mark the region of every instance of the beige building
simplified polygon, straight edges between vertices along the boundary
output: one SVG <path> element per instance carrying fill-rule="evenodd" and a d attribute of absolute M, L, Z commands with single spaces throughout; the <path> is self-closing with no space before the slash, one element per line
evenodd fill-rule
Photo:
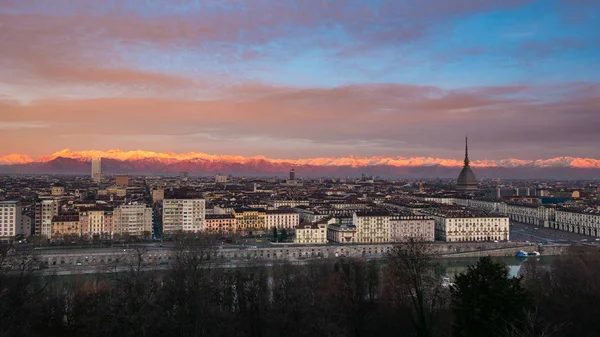
<path fill-rule="evenodd" d="M 243 232 L 256 231 L 265 231 L 269 228 L 266 227 L 266 210 L 262 208 L 245 208 L 239 209 L 233 209 L 233 214 L 236 220 L 236 224 L 239 231 Z"/>
<path fill-rule="evenodd" d="M 205 199 L 165 199 L 162 201 L 163 207 L 163 216 L 162 220 L 163 228 L 163 233 L 174 233 L 180 231 L 198 233 L 204 231 L 205 209 Z"/>
<path fill-rule="evenodd" d="M 296 237 L 294 243 L 299 244 L 327 244 L 327 230 L 328 222 L 335 223 L 335 219 L 325 220 L 326 219 L 313 223 L 307 223 L 301 224 L 296 227 Z"/>
<path fill-rule="evenodd" d="M 278 229 L 292 229 L 299 225 L 299 214 L 295 212 L 291 210 L 266 210 L 265 216 L 266 226 L 267 229 L 277 228 Z"/>
<path fill-rule="evenodd" d="M 432 217 L 421 215 L 415 215 L 411 213 L 391 216 L 390 225 L 391 241 L 397 242 L 406 241 L 412 238 L 413 239 L 419 241 L 426 241 L 433 242 L 435 239 L 435 223 Z"/>
<path fill-rule="evenodd" d="M 93 238 L 108 239 L 112 238 L 113 226 L 113 208 L 94 207 L 92 208 L 84 208 L 80 209 L 79 214 L 80 228 L 82 237 L 90 239 Z"/>
<path fill-rule="evenodd" d="M 47 199 L 39 202 L 36 206 L 36 223 L 35 234 L 47 238 L 51 238 L 52 221 L 53 217 L 59 215 L 59 210 L 60 204 L 59 200 L 53 199 Z"/>
<path fill-rule="evenodd" d="M 54 240 L 60 240 L 71 239 L 76 237 L 80 237 L 80 227 L 79 215 L 61 215 L 59 216 L 54 216 L 52 220 L 51 239 Z"/>
<path fill-rule="evenodd" d="M 93 181 L 97 183 L 101 182 L 102 178 L 101 158 L 97 158 L 92 160 L 91 177 Z"/>
<path fill-rule="evenodd" d="M 237 232 L 236 217 L 232 214 L 212 214 L 210 215 L 206 215 L 205 220 L 205 232 L 208 234 L 231 234 Z"/>
<path fill-rule="evenodd" d="M 154 203 L 158 202 L 162 202 L 160 201 L 164 200 L 164 188 L 160 187 L 153 189 L 152 192 L 152 200 Z"/>
<path fill-rule="evenodd" d="M 375 210 L 371 211 L 360 211 L 353 214 L 353 224 L 356 228 L 356 243 L 383 243 L 391 241 L 390 214 L 386 211 Z"/>
<path fill-rule="evenodd" d="M 149 238 L 152 233 L 152 218 L 153 214 L 152 209 L 144 205 L 122 205 L 115 208 L 113 214 L 113 235 L 122 236 L 133 236 L 143 238 Z"/>
<path fill-rule="evenodd" d="M 120 186 L 128 186 L 129 184 L 129 176 L 127 175 L 116 175 L 115 178 L 115 185 Z"/>

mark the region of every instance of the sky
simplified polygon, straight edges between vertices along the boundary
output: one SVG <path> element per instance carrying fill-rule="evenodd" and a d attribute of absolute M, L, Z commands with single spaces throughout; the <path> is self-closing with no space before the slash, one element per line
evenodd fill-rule
<path fill-rule="evenodd" d="M 140 149 L 161 152 L 202 152 L 214 154 L 290 158 L 360 156 L 388 156 L 453 158 L 462 156 L 466 133 L 469 137 L 471 159 L 542 159 L 560 156 L 600 158 L 600 0 L 368 0 L 225 0 L 203 1 L 181 0 L 0 0 L 0 154 L 20 153 L 36 157 L 67 148 L 74 150 Z"/>

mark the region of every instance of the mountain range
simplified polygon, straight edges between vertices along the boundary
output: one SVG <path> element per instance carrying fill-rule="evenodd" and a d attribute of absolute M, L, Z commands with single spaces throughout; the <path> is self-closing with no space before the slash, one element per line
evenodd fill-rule
<path fill-rule="evenodd" d="M 109 151 L 74 151 L 66 149 L 35 159 L 23 154 L 12 154 L 0 157 L 0 172 L 11 173 L 45 174 L 88 174 L 91 169 L 91 159 L 102 158 L 103 172 L 107 174 L 174 174 L 184 171 L 194 175 L 209 175 L 217 173 L 240 175 L 269 176 L 284 176 L 293 166 L 299 176 L 354 176 L 362 174 L 385 176 L 414 177 L 429 177 L 452 178 L 457 176 L 463 164 L 462 160 L 425 157 L 357 157 L 353 156 L 332 158 L 282 159 L 267 158 L 263 156 L 246 157 L 240 156 L 214 155 L 197 152 L 178 154 L 166 152 L 107 150 Z M 470 163 L 479 178 L 529 178 L 594 179 L 600 177 L 600 160 L 588 158 L 557 157 L 552 159 L 536 160 L 504 159 L 500 160 L 475 160 Z"/>

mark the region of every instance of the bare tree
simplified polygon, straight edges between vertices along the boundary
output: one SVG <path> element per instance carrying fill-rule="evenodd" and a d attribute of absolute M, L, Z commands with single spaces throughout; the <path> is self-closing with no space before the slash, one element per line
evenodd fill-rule
<path fill-rule="evenodd" d="M 390 277 L 391 287 L 399 304 L 408 302 L 415 333 L 417 336 L 424 337 L 434 336 L 435 329 L 434 324 L 434 319 L 440 308 L 443 297 L 440 277 L 436 274 L 431 255 L 431 246 L 411 238 L 407 241 L 398 243 L 388 255 L 387 260 Z"/>

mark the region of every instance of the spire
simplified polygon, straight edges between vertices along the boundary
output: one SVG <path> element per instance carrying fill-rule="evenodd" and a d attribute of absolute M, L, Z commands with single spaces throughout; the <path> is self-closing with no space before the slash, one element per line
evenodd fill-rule
<path fill-rule="evenodd" d="M 464 167 L 469 167 L 470 162 L 468 156 L 468 138 L 466 135 L 465 140 L 465 152 Z"/>

